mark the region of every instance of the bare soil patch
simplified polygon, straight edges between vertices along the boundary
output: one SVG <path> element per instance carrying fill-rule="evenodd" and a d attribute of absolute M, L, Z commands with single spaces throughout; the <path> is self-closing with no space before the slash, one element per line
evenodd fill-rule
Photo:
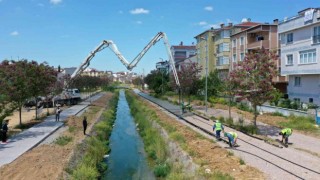
<path fill-rule="evenodd" d="M 0 169 L 0 176 L 2 180 L 20 180 L 27 179 L 25 180 L 44 179 L 62 179 L 63 177 L 64 171 L 74 151 L 77 144 L 81 143 L 86 136 L 83 135 L 82 122 L 83 115 L 87 116 L 88 126 L 87 132 L 90 132 L 94 123 L 95 123 L 100 116 L 103 111 L 104 107 L 106 107 L 108 102 L 112 98 L 112 93 L 106 93 L 106 94 L 94 102 L 93 102 L 91 107 L 80 117 L 75 116 L 71 116 L 66 120 L 66 124 L 70 129 L 64 132 L 60 136 L 70 137 L 73 139 L 69 143 L 63 146 L 53 143 L 49 145 L 43 145 L 39 146 L 24 154 L 10 164 L 2 166 Z"/>

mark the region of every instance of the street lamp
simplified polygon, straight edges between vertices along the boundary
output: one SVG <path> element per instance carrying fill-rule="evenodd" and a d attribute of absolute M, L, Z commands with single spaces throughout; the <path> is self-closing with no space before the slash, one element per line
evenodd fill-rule
<path fill-rule="evenodd" d="M 205 82 L 205 111 L 207 114 L 207 85 L 208 69 L 208 35 L 205 39 L 205 37 L 201 37 L 201 40 L 205 40 L 206 42 L 206 66 L 205 71 L 206 69 L 205 74 L 206 72 L 205 77 L 206 77 Z"/>
<path fill-rule="evenodd" d="M 164 71 L 163 67 L 163 63 L 161 63 L 160 72 L 161 70 L 162 78 L 162 87 L 161 85 L 162 89 L 162 96 L 163 94 L 163 71 Z M 161 59 L 161 62 L 163 62 L 163 58 L 159 58 Z"/>

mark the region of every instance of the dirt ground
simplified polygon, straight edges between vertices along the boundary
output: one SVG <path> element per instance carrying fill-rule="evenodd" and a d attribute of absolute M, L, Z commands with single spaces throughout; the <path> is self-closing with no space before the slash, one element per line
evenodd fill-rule
<path fill-rule="evenodd" d="M 2 166 L 0 169 L 0 179 L 5 180 L 23 180 L 46 179 L 62 179 L 63 174 L 75 147 L 87 136 L 83 136 L 82 125 L 82 116 L 87 115 L 88 127 L 87 132 L 90 132 L 94 123 L 98 120 L 103 110 L 107 105 L 107 102 L 112 98 L 112 93 L 107 93 L 96 101 L 92 103 L 92 106 L 80 117 L 75 116 L 71 116 L 66 120 L 66 124 L 69 128 L 68 130 L 63 132 L 60 136 L 71 137 L 72 139 L 67 145 L 61 146 L 55 143 L 54 142 L 48 145 L 43 145 L 39 146 L 24 154 L 10 164 Z"/>
<path fill-rule="evenodd" d="M 167 114 L 162 111 L 156 107 L 152 106 L 153 110 L 156 110 L 157 115 L 165 124 L 169 124 L 175 127 L 177 131 L 183 135 L 186 140 L 187 145 L 189 154 L 192 152 L 194 161 L 198 164 L 204 169 L 210 169 L 211 171 L 218 170 L 221 172 L 229 174 L 236 179 L 265 179 L 264 174 L 257 169 L 250 166 L 240 164 L 240 159 L 236 157 L 231 154 L 226 150 L 222 148 L 218 145 L 213 143 L 211 140 L 204 138 L 199 138 L 199 134 L 182 124 L 174 120 Z M 148 102 L 145 101 L 145 103 L 150 103 Z"/>
<path fill-rule="evenodd" d="M 22 124 L 26 124 L 35 119 L 35 108 L 33 108 L 28 111 L 27 109 L 23 108 L 22 109 L 22 115 L 21 121 L 22 119 Z M 16 126 L 19 125 L 20 120 L 19 117 L 19 111 L 15 111 L 13 114 L 13 115 L 7 117 L 6 119 L 9 119 L 9 130 L 11 127 L 11 129 Z M 43 108 L 42 113 L 41 111 L 40 117 L 46 116 L 47 114 L 47 108 Z M 54 108 L 50 108 L 48 109 L 50 114 L 54 113 Z"/>

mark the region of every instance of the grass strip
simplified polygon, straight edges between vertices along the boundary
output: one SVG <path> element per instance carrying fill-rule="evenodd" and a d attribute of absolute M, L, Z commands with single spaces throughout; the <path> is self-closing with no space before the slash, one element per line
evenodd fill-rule
<path fill-rule="evenodd" d="M 87 144 L 86 149 L 84 155 L 79 163 L 76 167 L 72 172 L 72 179 L 80 180 L 95 179 L 99 178 L 103 172 L 107 169 L 107 165 L 103 160 L 104 155 L 110 152 L 109 143 L 109 138 L 111 134 L 113 125 L 116 117 L 116 111 L 118 100 L 118 92 L 110 101 L 109 106 L 107 110 L 103 112 L 99 122 L 94 126 L 92 134 L 90 137 L 85 139 L 85 144 Z"/>

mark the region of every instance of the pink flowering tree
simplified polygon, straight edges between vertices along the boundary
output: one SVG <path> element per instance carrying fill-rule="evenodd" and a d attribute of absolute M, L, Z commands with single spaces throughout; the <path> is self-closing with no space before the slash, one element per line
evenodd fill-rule
<path fill-rule="evenodd" d="M 275 61 L 279 58 L 275 53 L 263 48 L 257 50 L 253 52 L 247 53 L 243 61 L 241 61 L 234 65 L 234 70 L 230 72 L 230 82 L 234 84 L 236 88 L 234 89 L 236 94 L 245 97 L 252 105 L 254 112 L 254 124 L 256 127 L 256 122 L 258 114 L 257 110 L 257 106 L 259 106 L 273 98 L 272 92 L 275 90 L 272 83 L 272 79 L 278 74 L 276 65 Z"/>

